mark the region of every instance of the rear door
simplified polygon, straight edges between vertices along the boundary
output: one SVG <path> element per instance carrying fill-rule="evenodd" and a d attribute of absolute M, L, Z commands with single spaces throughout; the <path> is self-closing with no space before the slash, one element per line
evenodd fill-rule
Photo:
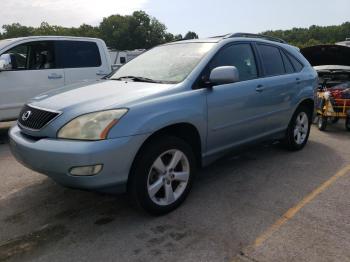
<path fill-rule="evenodd" d="M 22 43 L 2 53 L 3 54 L 10 54 L 12 62 L 12 69 L 7 71 L 0 72 L 0 120 L 14 119 L 17 118 L 20 109 L 27 100 L 39 94 L 50 90 L 56 88 L 64 86 L 64 70 L 57 68 L 56 60 L 55 45 L 55 41 L 34 41 L 32 42 Z"/>
<path fill-rule="evenodd" d="M 59 67 L 64 68 L 65 74 L 65 83 L 70 84 L 78 82 L 85 80 L 90 80 L 99 79 L 108 74 L 110 71 L 103 52 L 97 44 L 98 43 L 91 41 L 63 40 L 57 42 L 57 54 L 58 52 L 57 60 Z"/>
<path fill-rule="evenodd" d="M 260 56 L 264 76 L 261 80 L 262 87 L 260 91 L 260 97 L 264 104 L 268 114 L 266 121 L 265 132 L 272 134 L 286 129 L 290 120 L 291 112 L 293 108 L 293 100 L 300 90 L 302 81 L 290 59 L 288 53 L 276 45 L 258 43 L 256 46 Z"/>

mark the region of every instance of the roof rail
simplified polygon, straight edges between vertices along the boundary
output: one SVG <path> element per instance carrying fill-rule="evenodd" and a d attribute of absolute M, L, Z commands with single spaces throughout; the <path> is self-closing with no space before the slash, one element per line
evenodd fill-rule
<path fill-rule="evenodd" d="M 232 34 L 224 34 L 226 35 L 220 35 L 208 37 L 211 39 L 212 38 L 224 38 L 229 36 Z"/>
<path fill-rule="evenodd" d="M 256 38 L 263 39 L 267 40 L 281 43 L 285 43 L 286 44 L 287 42 L 279 38 L 263 35 L 258 34 L 246 33 L 235 33 L 233 34 L 227 35 L 226 38 L 243 37 Z"/>

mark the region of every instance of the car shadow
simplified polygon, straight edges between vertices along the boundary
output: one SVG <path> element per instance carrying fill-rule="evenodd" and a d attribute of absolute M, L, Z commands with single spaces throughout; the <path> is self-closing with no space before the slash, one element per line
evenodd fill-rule
<path fill-rule="evenodd" d="M 15 259 L 34 259 L 41 257 L 47 259 L 62 260 L 68 256 L 78 257 L 82 260 L 106 259 L 106 254 L 115 254 L 119 261 L 149 261 L 150 259 L 176 261 L 184 259 L 195 252 L 197 261 L 204 260 L 209 255 L 215 255 L 218 261 L 228 260 L 236 255 L 242 247 L 249 244 L 265 229 L 307 194 L 334 174 L 345 161 L 333 148 L 311 138 L 310 144 L 302 151 L 290 153 L 282 149 L 277 145 L 260 145 L 238 154 L 231 154 L 198 172 L 194 188 L 185 203 L 175 211 L 163 217 L 152 217 L 139 211 L 131 206 L 126 195 L 117 196 L 100 194 L 64 188 L 44 176 L 40 181 L 28 186 L 4 198 L 0 198 L 0 222 L 6 230 L 0 228 L 0 256 Z M 7 245 L 1 245 L 5 240 Z"/>
<path fill-rule="evenodd" d="M 0 122 L 0 145 L 3 144 L 9 143 L 8 142 L 8 134 L 9 128 L 15 124 L 15 122 Z"/>

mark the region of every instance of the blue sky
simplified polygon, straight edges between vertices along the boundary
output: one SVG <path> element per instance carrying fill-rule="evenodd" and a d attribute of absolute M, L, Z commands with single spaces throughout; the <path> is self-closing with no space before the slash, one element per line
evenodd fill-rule
<path fill-rule="evenodd" d="M 231 32 L 250 32 L 255 33 L 270 29 L 288 29 L 294 27 L 307 27 L 314 24 L 321 25 L 327 25 L 340 24 L 346 21 L 350 21 L 350 0 L 248 0 L 244 1 L 226 0 L 172 0 L 101 0 L 97 1 L 77 0 L 9 0 L 1 3 L 0 16 L 0 25 L 16 22 L 26 25 L 38 26 L 43 21 L 64 26 L 78 26 L 83 23 L 93 24 L 97 25 L 103 17 L 118 13 L 124 15 L 141 9 L 154 16 L 167 25 L 168 31 L 175 34 L 179 33 L 183 34 L 190 30 L 197 32 L 202 37 L 216 35 Z"/>
<path fill-rule="evenodd" d="M 168 27 L 170 32 L 177 32 L 184 33 L 187 29 L 191 29 L 197 32 L 202 37 L 224 33 L 233 32 L 250 32 L 255 33 L 270 29 L 288 29 L 294 27 L 307 27 L 314 24 L 323 25 L 339 24 L 350 20 L 350 0 L 288 0 L 248 0 L 244 1 L 226 0 L 192 0 L 188 1 L 184 0 L 169 1 L 159 0 L 153 0 L 148 2 L 145 6 L 146 11 L 164 22 Z"/>

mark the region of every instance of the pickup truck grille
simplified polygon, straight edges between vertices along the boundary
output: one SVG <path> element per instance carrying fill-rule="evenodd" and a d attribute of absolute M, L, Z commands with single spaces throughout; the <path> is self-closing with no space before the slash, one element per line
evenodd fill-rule
<path fill-rule="evenodd" d="M 25 105 L 22 109 L 19 116 L 18 121 L 19 125 L 22 127 L 31 129 L 35 130 L 39 130 L 49 123 L 50 122 L 60 114 L 59 112 L 54 112 L 43 109 L 41 109 L 27 105 Z"/>

